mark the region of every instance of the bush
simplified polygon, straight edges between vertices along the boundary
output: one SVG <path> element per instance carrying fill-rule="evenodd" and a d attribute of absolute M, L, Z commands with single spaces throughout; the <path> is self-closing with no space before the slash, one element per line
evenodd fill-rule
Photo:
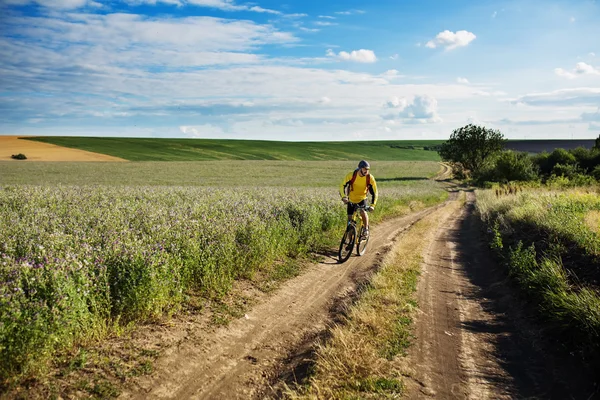
<path fill-rule="evenodd" d="M 594 168 L 591 174 L 596 180 L 600 181 L 600 165 Z"/>
<path fill-rule="evenodd" d="M 577 160 L 575 156 L 564 149 L 559 148 L 550 153 L 543 152 L 533 157 L 533 162 L 539 167 L 540 173 L 546 176 L 553 174 L 553 169 L 557 164 L 566 165 L 577 165 Z"/>
<path fill-rule="evenodd" d="M 510 151 L 506 151 L 501 154 L 496 162 L 495 172 L 498 179 L 502 181 L 526 181 L 535 180 L 539 177 L 536 168 L 527 153 L 522 153 Z"/>
<path fill-rule="evenodd" d="M 18 160 L 26 160 L 27 158 L 24 154 L 20 153 L 15 155 L 13 155 L 15 154 L 11 155 L 11 158 Z"/>
<path fill-rule="evenodd" d="M 480 183 L 485 181 L 490 182 L 495 182 L 534 181 L 538 180 L 538 167 L 533 162 L 527 153 L 517 152 L 509 150 L 503 152 L 496 158 L 492 164 L 483 168 L 474 179 Z"/>
<path fill-rule="evenodd" d="M 593 170 L 593 169 L 596 164 L 595 155 L 596 157 L 596 151 L 587 149 L 583 147 L 578 147 L 569 151 L 574 156 L 579 167 L 587 173 Z"/>
<path fill-rule="evenodd" d="M 553 167 L 552 171 L 552 175 L 559 176 L 563 176 L 569 178 L 571 178 L 580 173 L 579 169 L 578 169 L 577 165 L 573 164 L 564 164 L 558 163 Z"/>

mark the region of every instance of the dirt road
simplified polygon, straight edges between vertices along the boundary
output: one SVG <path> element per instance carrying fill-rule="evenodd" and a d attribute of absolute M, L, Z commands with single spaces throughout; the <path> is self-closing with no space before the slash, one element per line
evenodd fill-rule
<path fill-rule="evenodd" d="M 549 351 L 532 322 L 531 310 L 526 309 L 511 288 L 502 270 L 493 260 L 482 237 L 481 225 L 473 212 L 475 199 L 473 193 L 467 193 L 467 203 L 460 214 L 450 216 L 440 226 L 426 253 L 418 288 L 418 301 L 420 313 L 415 324 L 416 341 L 405 362 L 408 372 L 409 399 L 593 399 L 597 395 L 596 390 L 584 376 L 583 371 L 566 359 L 558 359 Z"/>
<path fill-rule="evenodd" d="M 516 306 L 499 270 L 492 261 L 482 239 L 479 225 L 473 215 L 473 194 L 468 192 L 468 202 L 461 213 L 445 212 L 426 254 L 418 290 L 420 314 L 415 325 L 416 340 L 404 362 L 407 366 L 408 397 L 446 399 L 580 398 L 555 376 L 543 354 L 531 344 L 535 341 L 527 335 L 527 318 L 515 312 Z M 154 374 L 137 379 L 120 397 L 124 399 L 226 399 L 278 398 L 285 383 L 300 380 L 305 372 L 315 340 L 327 334 L 327 326 L 332 323 L 341 308 L 378 267 L 384 255 L 405 230 L 434 209 L 429 209 L 406 217 L 385 222 L 373 229 L 368 251 L 364 257 L 353 256 L 346 264 L 338 264 L 333 255 L 287 283 L 274 294 L 255 307 L 243 317 L 218 330 L 199 334 L 196 340 L 186 341 L 157 361 Z M 457 195 L 453 193 L 450 201 L 456 201 Z"/>

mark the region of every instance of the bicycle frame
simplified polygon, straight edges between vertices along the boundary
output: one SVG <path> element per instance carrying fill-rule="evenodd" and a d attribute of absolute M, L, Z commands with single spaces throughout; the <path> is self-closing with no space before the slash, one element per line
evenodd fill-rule
<path fill-rule="evenodd" d="M 363 221 L 361 215 L 361 211 L 368 212 L 368 206 L 356 206 L 352 215 L 348 221 L 344 235 L 338 252 L 339 262 L 344 262 L 348 259 L 355 247 L 358 256 L 362 256 L 366 250 L 366 246 L 368 242 L 369 238 L 363 236 Z"/>

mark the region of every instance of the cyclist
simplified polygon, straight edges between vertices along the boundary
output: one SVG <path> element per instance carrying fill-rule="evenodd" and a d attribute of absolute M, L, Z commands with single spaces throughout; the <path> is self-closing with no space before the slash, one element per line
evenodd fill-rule
<path fill-rule="evenodd" d="M 369 211 L 373 211 L 376 205 L 377 199 L 377 187 L 375 178 L 370 173 L 370 165 L 366 160 L 361 160 L 358 165 L 357 169 L 347 174 L 342 182 L 340 186 L 340 193 L 342 200 L 347 206 L 348 221 L 350 221 L 357 206 L 366 206 L 368 199 L 368 193 L 372 195 L 371 204 L 368 208 Z M 368 216 L 365 210 L 361 210 L 361 218 L 364 226 L 363 237 L 368 237 L 369 231 L 369 221 Z"/>

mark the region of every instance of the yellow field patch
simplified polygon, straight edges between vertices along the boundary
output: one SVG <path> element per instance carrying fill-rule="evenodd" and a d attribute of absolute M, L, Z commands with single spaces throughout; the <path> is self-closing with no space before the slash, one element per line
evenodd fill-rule
<path fill-rule="evenodd" d="M 25 136 L 0 136 L 0 160 L 11 160 L 15 162 L 38 161 L 128 161 L 120 158 L 98 153 L 63 147 L 51 144 L 22 139 L 19 139 Z M 10 157 L 20 153 L 24 154 L 28 160 L 15 160 Z"/>
<path fill-rule="evenodd" d="M 587 212 L 584 218 L 584 220 L 586 224 L 591 230 L 595 232 L 600 233 L 600 211 L 594 210 L 590 210 L 592 211 Z"/>

